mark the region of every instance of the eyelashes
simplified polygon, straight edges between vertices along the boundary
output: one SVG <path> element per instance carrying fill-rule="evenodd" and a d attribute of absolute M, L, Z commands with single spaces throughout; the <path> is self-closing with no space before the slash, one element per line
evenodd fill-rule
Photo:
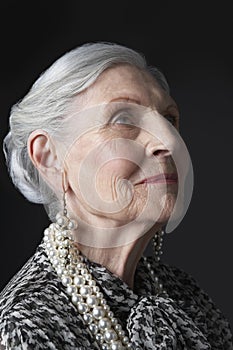
<path fill-rule="evenodd" d="M 136 118 L 128 112 L 126 111 L 121 111 L 119 114 L 119 112 L 110 119 L 110 124 L 115 124 L 127 126 L 134 126 L 135 124 L 135 120 Z"/>
<path fill-rule="evenodd" d="M 164 118 L 168 120 L 175 128 L 177 124 L 177 117 L 173 115 L 169 114 L 168 115 L 164 115 Z"/>

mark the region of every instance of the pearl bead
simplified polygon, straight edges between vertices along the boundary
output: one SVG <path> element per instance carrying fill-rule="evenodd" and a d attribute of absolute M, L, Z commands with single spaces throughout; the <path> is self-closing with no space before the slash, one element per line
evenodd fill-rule
<path fill-rule="evenodd" d="M 78 226 L 76 221 L 72 219 L 68 222 L 67 227 L 71 230 L 75 230 L 77 227 Z"/>
<path fill-rule="evenodd" d="M 100 330 L 103 330 L 111 328 L 111 323 L 108 318 L 102 318 L 101 320 L 100 318 L 98 325 Z"/>
<path fill-rule="evenodd" d="M 88 286 L 84 285 L 80 287 L 79 293 L 83 296 L 88 296 L 91 292 L 91 288 Z"/>
<path fill-rule="evenodd" d="M 81 257 L 80 252 L 78 248 L 75 244 L 76 243 L 74 243 L 70 245 L 70 250 L 72 253 L 73 254 L 78 257 L 78 256 Z"/>
<path fill-rule="evenodd" d="M 56 221 L 57 220 L 64 215 L 63 214 L 62 212 L 58 212 L 56 215 L 55 219 L 56 217 Z"/>
<path fill-rule="evenodd" d="M 55 223 L 51 223 L 49 226 L 49 228 L 51 231 L 55 231 L 53 230 L 56 229 L 56 224 Z"/>
<path fill-rule="evenodd" d="M 73 236 L 71 231 L 69 230 L 63 230 L 62 233 L 63 237 L 69 239 L 71 241 L 73 241 Z"/>
<path fill-rule="evenodd" d="M 64 268 L 60 267 L 59 266 L 56 270 L 58 276 L 61 276 L 63 274 Z"/>
<path fill-rule="evenodd" d="M 56 223 L 60 226 L 66 226 L 68 222 L 67 218 L 64 216 L 58 216 L 57 221 L 56 219 Z"/>
<path fill-rule="evenodd" d="M 50 235 L 50 231 L 49 228 L 46 228 L 44 231 L 44 236 L 49 236 Z"/>
<path fill-rule="evenodd" d="M 70 275 L 75 275 L 76 270 L 74 266 L 69 266 L 68 269 L 67 269 Z"/>
<path fill-rule="evenodd" d="M 59 260 L 57 258 L 53 258 L 53 259 L 52 263 L 55 268 L 59 265 Z"/>
<path fill-rule="evenodd" d="M 64 266 L 65 266 L 67 262 L 66 259 L 67 258 L 60 258 L 60 264 Z"/>
<path fill-rule="evenodd" d="M 120 324 L 116 324 L 114 328 L 115 328 L 116 331 L 121 331 L 122 330 L 122 326 Z"/>
<path fill-rule="evenodd" d="M 109 311 L 107 314 L 109 318 L 113 318 L 114 315 L 112 311 Z"/>
<path fill-rule="evenodd" d="M 94 287 L 96 285 L 96 281 L 94 280 L 90 280 L 89 282 L 88 280 L 88 285 L 92 287 Z"/>
<path fill-rule="evenodd" d="M 101 334 L 97 333 L 96 336 L 97 343 L 98 342 L 101 344 L 103 344 L 104 340 L 103 336 Z"/>
<path fill-rule="evenodd" d="M 65 239 L 60 243 L 63 248 L 65 248 L 69 247 L 70 243 L 68 239 Z"/>
<path fill-rule="evenodd" d="M 50 250 L 49 253 L 49 257 L 52 258 L 56 256 L 56 253 L 52 250 Z"/>
<path fill-rule="evenodd" d="M 98 292 L 97 291 L 96 296 L 101 299 L 102 297 L 103 299 L 103 293 L 102 292 Z"/>
<path fill-rule="evenodd" d="M 105 304 L 104 306 L 103 304 L 103 309 L 107 312 L 111 311 L 110 310 L 110 309 L 109 305 Z M 102 305 L 102 302 L 101 303 Z"/>
<path fill-rule="evenodd" d="M 123 348 L 121 342 L 117 341 L 115 341 L 110 344 L 110 349 L 113 350 L 122 350 Z"/>
<path fill-rule="evenodd" d="M 72 263 L 76 265 L 78 261 L 77 259 L 72 257 L 70 260 L 71 262 Z"/>
<path fill-rule="evenodd" d="M 85 276 L 86 275 L 88 274 L 88 270 L 86 268 L 82 268 L 81 270 L 81 274 Z"/>
<path fill-rule="evenodd" d="M 80 262 L 77 264 L 77 268 L 80 269 L 84 268 L 85 264 L 84 266 L 84 263 Z"/>
<path fill-rule="evenodd" d="M 60 248 L 59 247 L 58 252 L 60 258 L 66 257 L 66 256 L 68 252 L 68 250 L 64 248 Z"/>
<path fill-rule="evenodd" d="M 122 338 L 125 336 L 125 331 L 121 330 L 119 332 L 118 330 L 118 335 L 121 339 Z"/>
<path fill-rule="evenodd" d="M 113 341 L 117 340 L 117 335 L 115 331 L 111 329 L 106 331 L 105 330 L 104 337 L 105 341 L 108 343 L 109 343 Z"/>
<path fill-rule="evenodd" d="M 85 276 L 85 280 L 87 281 L 91 281 L 92 279 L 92 277 L 88 272 Z"/>
<path fill-rule="evenodd" d="M 79 255 L 77 256 L 77 261 L 79 262 L 83 262 L 84 260 L 83 256 Z M 79 252 L 77 253 L 79 254 Z"/>
<path fill-rule="evenodd" d="M 98 305 L 99 303 L 98 297 L 97 299 L 94 295 L 90 295 L 88 296 L 87 297 L 86 302 L 88 306 L 93 307 Z"/>
<path fill-rule="evenodd" d="M 78 311 L 82 314 L 87 312 L 88 310 L 88 306 L 84 303 L 79 302 L 78 305 Z"/>
<path fill-rule="evenodd" d="M 52 244 L 49 240 L 46 244 L 46 248 L 49 249 L 51 249 L 53 245 Z"/>
<path fill-rule="evenodd" d="M 122 343 L 126 345 L 129 341 L 129 338 L 126 336 L 124 336 L 122 340 Z"/>
<path fill-rule="evenodd" d="M 73 295 L 72 293 L 72 299 L 71 299 L 74 304 L 78 304 L 79 302 L 83 302 L 83 298 L 79 295 L 74 293 Z"/>
<path fill-rule="evenodd" d="M 94 292 L 97 293 L 101 290 L 100 289 L 98 286 L 94 286 L 93 289 Z"/>
<path fill-rule="evenodd" d="M 68 295 L 71 295 L 77 293 L 77 288 L 76 287 L 72 285 L 68 285 L 66 290 Z"/>
<path fill-rule="evenodd" d="M 96 324 L 93 323 L 92 322 L 89 326 L 90 331 L 94 334 L 97 334 L 98 330 L 98 328 Z"/>
<path fill-rule="evenodd" d="M 108 346 L 106 343 L 102 345 L 102 350 L 110 350 L 109 346 Z"/>
<path fill-rule="evenodd" d="M 64 238 L 63 236 L 57 236 L 56 239 L 57 243 L 59 243 L 63 242 Z"/>
<path fill-rule="evenodd" d="M 55 230 L 54 237 L 57 237 L 55 238 L 62 236 L 63 236 L 63 231 L 60 230 L 60 228 L 57 230 Z"/>
<path fill-rule="evenodd" d="M 84 322 L 87 324 L 89 324 L 93 322 L 93 316 L 89 313 L 85 313 L 83 316 Z"/>
<path fill-rule="evenodd" d="M 94 306 L 92 313 L 95 319 L 99 320 L 105 316 L 105 312 L 102 307 L 98 306 L 96 306 L 95 308 Z"/>
<path fill-rule="evenodd" d="M 67 276 L 63 276 L 62 279 L 62 284 L 65 286 L 67 286 L 71 284 L 72 282 L 72 281 L 71 277 Z"/>
<path fill-rule="evenodd" d="M 79 287 L 80 286 L 84 285 L 85 283 L 85 281 L 83 277 L 79 275 L 76 275 L 74 278 L 74 284 Z"/>
<path fill-rule="evenodd" d="M 114 317 L 111 318 L 111 322 L 114 326 L 115 325 L 118 323 L 118 320 Z"/>

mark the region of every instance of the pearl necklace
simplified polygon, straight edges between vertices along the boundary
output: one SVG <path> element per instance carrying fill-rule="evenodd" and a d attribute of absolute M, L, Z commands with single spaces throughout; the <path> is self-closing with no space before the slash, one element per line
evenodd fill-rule
<path fill-rule="evenodd" d="M 92 336 L 94 336 L 99 348 L 103 350 L 120 350 L 133 349 L 128 337 L 115 317 L 101 291 L 84 262 L 84 258 L 74 243 L 72 232 L 77 226 L 77 223 L 63 214 L 58 213 L 56 217 L 56 223 L 52 223 L 49 227 L 44 230 L 44 236 L 45 250 L 48 257 L 57 274 L 61 279 L 62 284 L 66 287 L 66 292 L 71 298 L 72 303 L 74 304 L 81 315 L 84 322 L 87 326 Z M 157 234 L 154 240 L 154 245 L 157 263 L 160 259 L 162 239 L 161 234 Z M 163 286 L 154 275 L 154 271 L 151 267 L 151 264 L 147 262 L 146 257 L 144 257 L 148 269 L 155 280 L 158 293 L 163 292 Z"/>

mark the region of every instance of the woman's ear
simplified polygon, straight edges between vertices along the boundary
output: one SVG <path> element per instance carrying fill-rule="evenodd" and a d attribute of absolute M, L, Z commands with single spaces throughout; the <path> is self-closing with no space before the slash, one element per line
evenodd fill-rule
<path fill-rule="evenodd" d="M 32 132 L 29 137 L 27 143 L 28 153 L 31 160 L 34 165 L 43 178 L 53 190 L 58 191 L 56 190 L 62 191 L 62 169 L 56 150 L 55 146 L 48 134 L 48 133 L 43 130 L 39 129 Z"/>

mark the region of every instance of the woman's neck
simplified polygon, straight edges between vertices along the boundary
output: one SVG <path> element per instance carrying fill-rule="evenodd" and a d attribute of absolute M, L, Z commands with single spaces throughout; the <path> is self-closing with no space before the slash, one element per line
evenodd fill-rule
<path fill-rule="evenodd" d="M 111 272 L 117 276 L 126 283 L 132 290 L 134 286 L 134 277 L 136 269 L 138 262 L 143 254 L 144 250 L 155 233 L 156 232 L 151 230 L 144 235 L 133 242 L 126 245 L 112 248 L 97 248 L 85 246 L 78 243 L 76 244 L 78 248 L 88 259 L 92 261 L 100 264 L 105 267 Z"/>

